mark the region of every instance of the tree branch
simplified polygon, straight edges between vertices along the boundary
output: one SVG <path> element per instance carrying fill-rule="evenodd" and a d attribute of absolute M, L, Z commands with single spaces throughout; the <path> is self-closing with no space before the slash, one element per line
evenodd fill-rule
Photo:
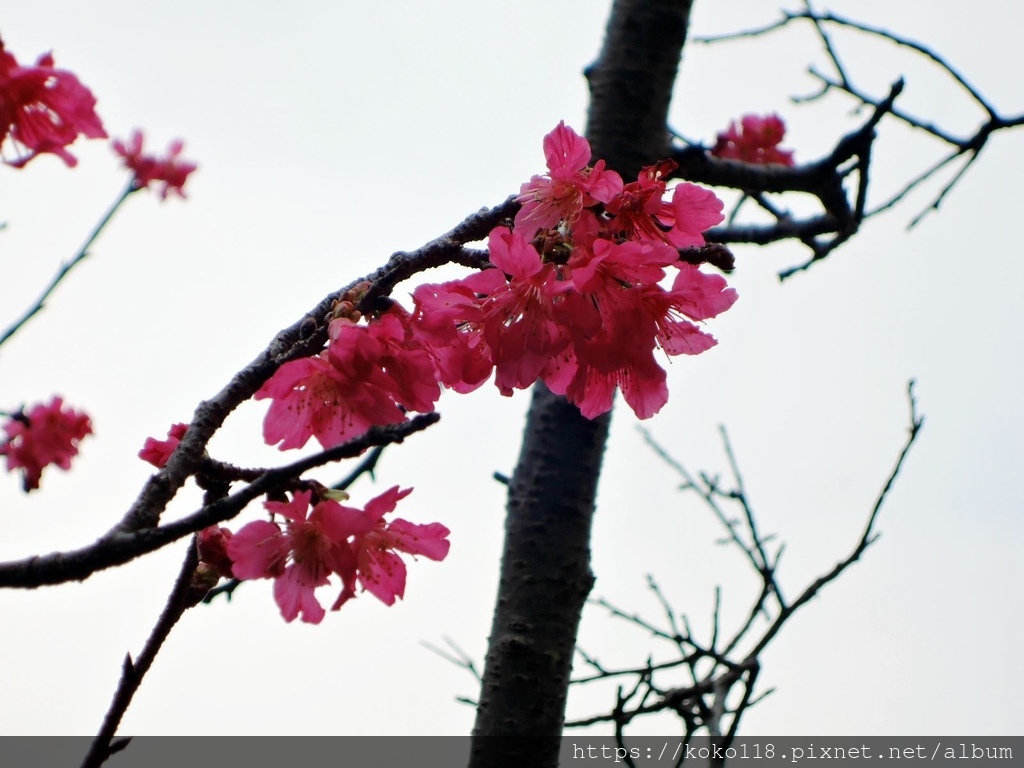
<path fill-rule="evenodd" d="M 126 654 L 122 667 L 122 674 L 110 706 L 99 730 L 81 764 L 81 768 L 98 768 L 113 754 L 127 746 L 128 739 L 112 746 L 112 742 L 120 722 L 161 647 L 175 625 L 185 611 L 199 603 L 206 590 L 197 591 L 191 583 L 198 564 L 198 554 L 195 539 L 189 542 L 183 563 L 167 600 L 166 605 L 138 657 L 133 661 L 130 655 Z"/>
<path fill-rule="evenodd" d="M 911 218 L 907 228 L 914 228 L 930 211 L 938 210 L 995 132 L 1024 125 L 1024 115 L 1003 116 L 964 76 L 943 57 L 915 40 L 832 13 L 818 12 L 805 0 L 805 11 L 784 13 L 781 19 L 767 25 L 724 35 L 695 38 L 698 43 L 717 44 L 767 35 L 795 23 L 809 23 L 823 47 L 833 73 L 826 74 L 811 66 L 809 73 L 820 81 L 822 87 L 809 96 L 793 100 L 799 102 L 816 101 L 832 91 L 840 92 L 875 111 L 868 125 L 843 139 L 828 159 L 795 168 L 764 166 L 731 167 L 707 155 L 706 148 L 695 144 L 676 150 L 682 176 L 690 180 L 739 189 L 749 196 L 764 193 L 807 192 L 819 197 L 824 213 L 799 220 L 786 215 L 775 215 L 775 225 L 751 225 L 733 221 L 708 233 L 708 239 L 724 243 L 740 242 L 762 244 L 789 239 L 801 241 L 811 252 L 809 260 L 778 273 L 784 280 L 822 260 L 857 232 L 863 221 L 904 201 L 910 192 L 933 178 L 939 171 L 961 155 L 967 158 L 950 180 L 944 184 L 928 206 Z M 952 79 L 983 113 L 982 121 L 970 136 L 956 136 L 928 120 L 910 114 L 892 105 L 903 81 L 898 81 L 883 100 L 873 97 L 855 84 L 828 30 L 842 28 L 885 41 L 927 59 Z M 951 147 L 949 153 L 911 179 L 879 205 L 867 209 L 867 184 L 875 126 L 885 114 Z M 847 200 L 842 181 L 855 168 L 859 180 L 853 201 Z M 853 169 L 843 164 L 856 157 Z"/>
<path fill-rule="evenodd" d="M 207 504 L 184 518 L 159 526 L 124 533 L 115 529 L 88 547 L 66 552 L 58 552 L 0 564 L 0 587 L 30 588 L 84 579 L 97 571 L 123 564 L 209 526 L 233 518 L 252 501 L 266 493 L 286 487 L 310 469 L 342 459 L 358 456 L 369 447 L 401 442 L 408 436 L 424 429 L 438 421 L 440 417 L 435 413 L 419 415 L 404 423 L 373 428 L 364 435 L 334 448 L 320 452 L 281 467 L 266 470 L 244 488 L 230 495 Z"/>
<path fill-rule="evenodd" d="M 635 678 L 636 684 L 625 697 L 620 686 L 610 711 L 566 723 L 566 727 L 579 727 L 605 722 L 614 723 L 618 735 L 637 718 L 659 712 L 674 711 L 682 720 L 687 739 L 703 729 L 723 749 L 735 738 L 742 714 L 772 691 L 754 695 L 761 654 L 791 618 L 821 590 L 848 569 L 877 538 L 876 525 L 881 510 L 922 427 L 911 381 L 908 385 L 910 424 L 907 438 L 869 514 L 863 532 L 850 553 L 827 572 L 810 583 L 791 604 L 782 598 L 777 576 L 779 553 L 772 559 L 766 546 L 770 537 L 761 535 L 743 486 L 742 476 L 724 428 L 722 436 L 735 487 L 726 491 L 715 478 L 702 474 L 697 479 L 645 433 L 646 442 L 683 478 L 682 490 L 696 492 L 716 519 L 726 528 L 730 544 L 740 551 L 760 577 L 762 586 L 745 620 L 726 642 L 723 650 L 717 650 L 722 631 L 720 624 L 720 593 L 716 590 L 710 642 L 706 647 L 695 639 L 684 616 L 684 633 L 677 628 L 674 611 L 652 577 L 647 580 L 665 613 L 667 629 L 599 599 L 596 603 L 608 610 L 612 617 L 623 619 L 660 641 L 671 643 L 676 654 L 672 659 L 613 670 L 591 662 L 596 673 L 573 680 L 573 684 L 580 685 L 624 677 Z M 664 688 L 655 679 L 682 666 L 689 670 L 693 682 Z M 731 657 L 753 630 L 757 616 L 764 617 L 763 630 L 740 657 Z M 745 529 L 742 533 L 721 506 L 728 501 L 742 508 Z M 732 692 L 739 685 L 739 700 L 731 706 Z M 706 662 L 701 672 L 698 663 Z"/>

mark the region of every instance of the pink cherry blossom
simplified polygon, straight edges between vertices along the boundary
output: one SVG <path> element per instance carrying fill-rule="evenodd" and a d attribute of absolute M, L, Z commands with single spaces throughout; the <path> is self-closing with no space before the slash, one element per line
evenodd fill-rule
<path fill-rule="evenodd" d="M 423 413 L 432 411 L 440 395 L 440 389 L 434 369 L 434 363 L 430 352 L 414 334 L 411 315 L 396 302 L 385 312 L 365 326 L 358 326 L 346 320 L 335 321 L 331 326 L 331 348 L 335 360 L 346 359 L 343 350 L 345 345 L 352 342 L 351 334 L 365 333 L 378 344 L 376 362 L 384 374 L 381 383 L 387 390 L 396 403 L 408 410 Z"/>
<path fill-rule="evenodd" d="M 716 145 L 710 150 L 714 156 L 755 164 L 777 164 L 787 166 L 794 166 L 793 151 L 779 149 L 777 145 L 783 140 L 785 133 L 785 124 L 775 113 L 762 117 L 748 114 L 742 118 L 739 127 L 733 120 L 726 131 L 718 134 Z"/>
<path fill-rule="evenodd" d="M 626 401 L 638 418 L 646 419 L 656 414 L 667 401 L 668 395 L 665 371 L 658 365 L 649 351 L 630 355 L 628 361 L 617 367 L 610 367 L 606 364 L 596 365 L 579 359 L 574 353 L 581 348 L 577 346 L 553 364 L 545 374 L 544 380 L 551 391 L 565 396 L 567 400 L 577 406 L 584 417 L 592 419 L 612 409 L 615 390 L 621 390 Z"/>
<path fill-rule="evenodd" d="M 346 527 L 354 532 L 353 549 L 355 559 L 347 576 L 343 575 L 344 588 L 331 610 L 336 610 L 355 595 L 356 578 L 361 586 L 389 606 L 404 596 L 407 572 L 405 564 L 396 552 L 423 556 L 436 561 L 443 561 L 450 550 L 449 529 L 439 523 L 415 524 L 399 518 L 389 522 L 384 521 L 384 515 L 393 511 L 399 501 L 409 495 L 413 489 L 400 489 L 394 486 L 367 503 L 365 509 L 342 507 Z"/>
<path fill-rule="evenodd" d="M 181 140 L 175 140 L 170 143 L 166 156 L 162 157 L 143 153 L 143 133 L 136 128 L 126 142 L 116 139 L 111 143 L 114 149 L 123 159 L 125 167 L 134 173 L 136 189 L 147 188 L 151 183 L 160 185 L 158 193 L 163 201 L 171 191 L 181 197 L 185 198 L 184 185 L 188 177 L 198 167 L 195 163 L 179 158 L 184 145 Z"/>
<path fill-rule="evenodd" d="M 312 436 L 325 448 L 331 448 L 363 434 L 373 426 L 399 423 L 405 420 L 405 411 L 431 412 L 440 394 L 434 352 L 429 346 L 429 335 L 417 333 L 412 315 L 396 304 L 365 325 L 355 322 L 346 314 L 329 322 L 329 347 L 318 356 L 290 361 L 281 366 L 253 397 L 258 400 L 270 398 L 272 402 L 264 421 L 264 438 L 268 444 L 280 444 L 280 450 L 303 447 Z"/>
<path fill-rule="evenodd" d="M 468 369 L 486 375 L 492 366 L 496 369 L 495 383 L 504 396 L 532 385 L 550 359 L 566 346 L 568 338 L 555 319 L 559 298 L 573 287 L 561 279 L 554 264 L 546 263 L 536 249 L 517 232 L 498 226 L 490 234 L 488 240 L 489 255 L 494 267 L 461 280 L 439 285 L 421 286 L 414 294 L 420 318 L 421 334 L 428 340 L 439 359 L 440 378 L 448 385 L 462 377 L 459 371 Z M 473 373 L 463 388 L 468 391 L 476 386 L 478 373 Z"/>
<path fill-rule="evenodd" d="M 718 274 L 703 273 L 697 266 L 680 261 L 676 266 L 678 272 L 674 280 L 670 294 L 673 301 L 673 308 L 694 320 L 702 320 L 713 318 L 730 308 L 738 298 L 737 290 L 729 287 L 724 277 Z"/>
<path fill-rule="evenodd" d="M 706 243 L 703 232 L 724 220 L 723 209 L 723 202 L 710 190 L 691 183 L 681 183 L 674 188 L 670 207 L 661 211 L 658 216 L 661 222 L 670 227 L 667 235 L 668 241 L 677 248 L 689 248 L 701 246 Z"/>
<path fill-rule="evenodd" d="M 232 576 L 239 579 L 273 579 L 275 600 L 285 620 L 290 622 L 299 617 L 306 623 L 320 623 L 326 612 L 316 596 L 316 590 L 331 583 L 333 575 L 340 578 L 342 590 L 331 610 L 337 610 L 356 594 L 357 583 L 388 605 L 403 597 L 406 583 L 406 565 L 395 552 L 424 556 L 435 561 L 443 560 L 449 552 L 448 529 L 439 523 L 414 524 L 400 518 L 387 523 L 384 519 L 412 489 L 400 490 L 396 485 L 367 503 L 365 509 L 343 506 L 333 499 L 321 499 L 310 509 L 312 491 L 295 491 L 290 501 L 265 502 L 264 506 L 272 515 L 284 518 L 284 527 L 276 521 L 259 520 L 248 523 L 233 535 L 224 529 L 209 528 L 199 536 L 200 557 L 207 566 L 221 568 L 229 563 Z"/>
<path fill-rule="evenodd" d="M 309 513 L 311 491 L 297 491 L 289 502 L 265 502 L 264 506 L 272 514 L 284 517 L 284 529 L 277 523 L 264 520 L 253 521 L 244 526 L 227 541 L 226 552 L 232 563 L 231 570 L 235 578 L 244 579 L 274 578 L 274 596 L 284 619 L 289 622 L 301 616 L 302 621 L 317 624 L 323 619 L 326 612 L 315 596 L 315 590 L 330 583 L 330 575 L 347 569 L 351 556 L 347 539 L 351 535 L 344 512 L 337 502 L 330 500 L 319 501 Z"/>
<path fill-rule="evenodd" d="M 258 400 L 268 398 L 272 401 L 264 420 L 263 432 L 265 441 L 270 445 L 279 444 L 281 450 L 303 447 L 314 436 L 324 449 L 331 448 L 363 434 L 373 426 L 403 422 L 405 416 L 389 394 L 390 381 L 386 379 L 377 364 L 378 344 L 363 332 L 344 334 L 344 343 L 332 345 L 332 353 L 290 361 L 281 366 L 253 396 Z"/>
<path fill-rule="evenodd" d="M 79 443 L 84 437 L 92 433 L 91 421 L 84 412 L 64 407 L 62 397 L 54 396 L 48 405 L 40 403 L 11 417 L 3 426 L 7 438 L 0 443 L 0 455 L 6 456 L 8 471 L 23 469 L 23 487 L 26 492 L 38 489 L 43 469 L 52 464 L 66 470 L 70 468 L 71 459 L 77 455 Z"/>
<path fill-rule="evenodd" d="M 158 440 L 153 437 L 146 437 L 143 448 L 138 452 L 138 457 L 158 468 L 164 468 L 171 455 L 180 443 L 188 427 L 187 424 L 177 423 L 171 426 L 166 440 Z"/>
<path fill-rule="evenodd" d="M 605 169 L 605 161 L 599 161 L 592 167 L 588 166 L 591 155 L 590 143 L 562 122 L 544 138 L 544 151 L 549 173 L 543 176 L 535 176 L 523 186 L 517 199 L 523 204 L 515 219 L 515 227 L 525 239 L 531 240 L 539 230 L 555 228 L 561 220 L 571 227 L 584 207 L 612 200 L 622 190 L 622 179 L 617 173 Z"/>
<path fill-rule="evenodd" d="M 434 358 L 437 375 L 441 383 L 459 393 L 466 394 L 480 387 L 490 375 L 494 366 L 492 356 L 480 330 L 484 314 L 482 297 L 502 289 L 506 283 L 506 277 L 498 269 L 488 269 L 463 279 L 442 284 L 426 284 L 418 286 L 413 293 L 416 310 L 414 317 L 414 333 Z"/>
<path fill-rule="evenodd" d="M 657 164 L 642 168 L 636 181 L 625 185 L 620 193 L 606 204 L 606 210 L 614 216 L 606 225 L 609 234 L 620 239 L 669 242 L 664 228 L 657 219 L 658 214 L 668 212 L 670 206 L 662 200 L 666 190 L 666 176 L 678 167 L 673 160 L 666 160 Z"/>
<path fill-rule="evenodd" d="M 41 54 L 34 66 L 20 65 L 0 39 L 0 149 L 8 137 L 12 140 L 17 158 L 7 164 L 20 168 L 42 153 L 56 154 L 69 166 L 75 166 L 78 160 L 65 149 L 81 134 L 89 138 L 104 138 L 108 135 L 95 111 L 96 98 L 70 71 L 55 68 L 52 53 Z"/>
<path fill-rule="evenodd" d="M 488 246 L 491 262 L 511 279 L 501 287 L 484 298 L 484 313 L 481 323 L 484 338 L 492 352 L 495 369 L 495 383 L 503 395 L 510 395 L 514 389 L 527 388 L 535 382 L 550 358 L 563 349 L 569 340 L 554 318 L 556 303 L 559 297 L 571 288 L 571 284 L 560 280 L 553 264 L 543 262 L 536 249 L 519 234 L 500 226 L 490 232 Z"/>
<path fill-rule="evenodd" d="M 656 241 L 668 243 L 677 248 L 689 248 L 705 245 L 703 232 L 723 220 L 723 203 L 711 190 L 689 183 L 680 183 L 674 188 L 671 203 L 662 199 L 667 190 L 665 179 L 677 166 L 674 161 L 666 160 L 641 169 L 636 182 L 625 185 L 621 194 L 606 204 L 606 210 L 614 216 L 605 226 L 609 234 L 618 239 Z"/>

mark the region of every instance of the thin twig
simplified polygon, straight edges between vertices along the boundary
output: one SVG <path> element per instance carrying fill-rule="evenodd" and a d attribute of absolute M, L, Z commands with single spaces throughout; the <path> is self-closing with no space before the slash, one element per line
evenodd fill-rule
<path fill-rule="evenodd" d="M 89 249 L 121 205 L 132 192 L 136 191 L 134 175 L 127 185 L 92 230 L 79 250 L 70 260 L 62 265 L 33 305 L 18 319 L 0 335 L 0 347 L 25 325 L 29 320 L 43 309 L 48 298 L 65 277 L 79 264 L 86 259 L 89 254 Z"/>
<path fill-rule="evenodd" d="M 445 643 L 452 651 L 446 651 L 427 641 L 421 641 L 420 644 L 437 655 L 471 674 L 477 682 L 482 681 L 482 676 L 478 668 L 476 663 L 469 654 L 465 651 L 450 637 L 444 635 L 443 639 Z"/>
<path fill-rule="evenodd" d="M 133 661 L 130 655 L 126 655 L 122 668 L 122 674 L 112 701 L 99 730 L 81 764 L 81 768 L 99 768 L 112 754 L 111 743 L 122 718 L 166 638 L 186 610 L 196 605 L 199 597 L 190 589 L 192 578 L 198 564 L 198 554 L 194 538 L 188 545 L 186 555 L 163 610 L 138 657 Z"/>
<path fill-rule="evenodd" d="M 822 588 L 836 579 L 855 562 L 859 559 L 864 552 L 877 538 L 874 528 L 879 514 L 912 446 L 915 442 L 924 423 L 924 418 L 918 415 L 916 400 L 914 396 L 914 383 L 912 379 L 908 384 L 907 390 L 910 413 L 910 425 L 907 438 L 897 459 L 879 494 L 876 499 L 861 536 L 854 548 L 848 556 L 836 564 L 831 570 L 814 581 L 788 606 L 781 611 L 779 615 L 752 650 L 750 656 L 756 656 L 767 646 L 789 618 L 801 607 L 815 597 Z"/>
<path fill-rule="evenodd" d="M 331 487 L 335 490 L 346 490 L 360 477 L 364 474 L 369 474 L 372 480 L 374 477 L 374 471 L 386 445 L 381 445 L 373 448 L 361 462 L 344 478 Z"/>
<path fill-rule="evenodd" d="M 855 149 L 829 168 L 812 164 L 795 168 L 752 168 L 743 183 L 737 183 L 737 172 L 725 165 L 699 161 L 698 155 L 707 154 L 705 148 L 693 144 L 676 152 L 681 174 L 690 180 L 737 188 L 756 199 L 758 194 L 769 192 L 802 191 L 818 195 L 826 214 L 796 221 L 788 216 L 777 216 L 775 225 L 750 225 L 737 221 L 738 205 L 725 225 L 707 232 L 709 242 L 766 244 L 786 239 L 799 240 L 811 251 L 811 257 L 801 264 L 779 272 L 780 279 L 785 280 L 823 260 L 856 233 L 863 221 L 902 202 L 913 189 L 930 180 L 944 167 L 963 154 L 968 157 L 951 179 L 943 185 L 931 202 L 909 220 L 908 229 L 915 227 L 927 214 L 938 209 L 975 161 L 993 132 L 1024 125 L 1024 115 L 1003 116 L 960 71 L 941 55 L 915 40 L 832 13 L 816 11 L 809 0 L 804 0 L 804 11 L 784 12 L 782 18 L 769 24 L 729 34 L 694 38 L 695 42 L 710 44 L 760 37 L 796 23 L 809 23 L 820 40 L 832 71 L 830 75 L 810 66 L 809 72 L 821 86 L 810 96 L 794 98 L 797 103 L 819 100 L 833 90 L 846 94 L 862 105 L 874 108 L 869 132 L 860 132 L 854 145 L 847 136 L 839 143 Z M 830 32 L 841 28 L 882 40 L 926 59 L 948 76 L 984 113 L 983 121 L 970 136 L 959 137 L 936 124 L 894 106 L 892 90 L 886 99 L 875 98 L 857 86 L 845 65 Z M 875 123 L 886 114 L 916 130 L 923 131 L 952 148 L 951 153 L 917 175 L 880 205 L 867 209 L 868 178 Z M 846 198 L 841 179 L 854 168 L 860 177 L 853 206 L 843 202 Z M 853 167 L 841 165 L 855 155 L 858 160 Z M 820 194 L 819 190 L 828 191 L 829 199 Z M 808 175 L 811 168 L 820 173 Z"/>
<path fill-rule="evenodd" d="M 647 578 L 665 614 L 671 632 L 602 600 L 593 601 L 609 610 L 613 617 L 624 619 L 656 638 L 673 643 L 680 651 L 676 658 L 656 663 L 649 658 L 645 666 L 611 669 L 587 659 L 597 673 L 572 680 L 575 685 L 632 676 L 636 681 L 631 695 L 623 696 L 621 685 L 612 711 L 565 723 L 568 728 L 607 722 L 614 722 L 617 734 L 638 717 L 664 711 L 675 712 L 683 723 L 687 740 L 704 728 L 716 744 L 725 747 L 733 742 L 743 714 L 773 691 L 754 695 L 760 666 L 759 656 L 795 612 L 856 561 L 877 538 L 876 525 L 880 511 L 924 422 L 918 414 L 913 381 L 908 383 L 910 422 L 908 437 L 871 510 L 862 533 L 852 552 L 832 569 L 805 588 L 791 605 L 782 598 L 775 574 L 784 548 L 780 546 L 771 558 L 748 501 L 739 466 L 724 428 L 721 434 L 737 489 L 723 492 L 717 478 L 702 472 L 700 483 L 662 448 L 649 440 L 655 451 L 685 479 L 681 489 L 696 491 L 718 520 L 725 520 L 730 531 L 735 532 L 717 501 L 724 497 L 742 506 L 753 545 L 747 547 L 737 534 L 729 540 L 742 550 L 762 578 L 762 587 L 746 618 L 722 651 L 717 648 L 721 634 L 721 593 L 716 587 L 712 621 L 712 639 L 709 649 L 694 642 L 692 630 L 684 614 L 682 633 L 675 629 L 675 612 L 651 576 Z M 653 678 L 679 667 L 686 667 L 693 682 L 666 689 Z M 752 639 L 743 658 L 735 661 L 731 656 L 753 629 L 759 615 L 766 619 L 759 638 Z M 728 707 L 728 698 L 735 685 L 744 687 L 736 708 Z M 778 606 L 769 611 L 768 599 L 774 595 Z M 704 660 L 712 662 L 709 669 Z"/>

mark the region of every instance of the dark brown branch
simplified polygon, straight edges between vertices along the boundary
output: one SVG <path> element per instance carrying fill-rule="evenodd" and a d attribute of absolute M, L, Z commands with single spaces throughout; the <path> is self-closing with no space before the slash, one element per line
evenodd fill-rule
<path fill-rule="evenodd" d="M 369 475 L 371 479 L 375 477 L 374 472 L 386 446 L 382 445 L 374 447 L 360 463 L 344 478 L 331 487 L 335 490 L 347 490 L 358 479 L 365 474 Z"/>
<path fill-rule="evenodd" d="M 133 661 L 130 655 L 126 655 L 122 668 L 122 674 L 110 706 L 99 730 L 81 764 L 81 768 L 99 768 L 114 752 L 126 746 L 123 741 L 112 750 L 112 741 L 122 718 L 166 638 L 185 611 L 197 604 L 203 596 L 192 587 L 192 579 L 198 564 L 197 548 L 194 539 L 189 544 L 183 563 L 163 610 L 138 657 Z"/>
<path fill-rule="evenodd" d="M 873 113 L 861 127 L 843 137 L 826 157 L 814 162 L 794 167 L 757 165 L 712 157 L 702 146 L 677 147 L 672 157 L 678 165 L 676 174 L 687 180 L 738 189 L 755 200 L 777 220 L 773 225 L 741 225 L 733 223 L 711 229 L 705 234 L 709 242 L 766 244 L 786 239 L 798 239 L 812 251 L 812 257 L 805 263 L 781 272 L 779 277 L 784 279 L 823 259 L 857 232 L 865 216 L 870 158 L 876 127 L 884 115 L 891 112 L 895 100 L 903 89 L 903 81 L 896 81 L 886 98 L 874 105 Z M 801 192 L 814 195 L 820 202 L 824 212 L 820 215 L 796 220 L 764 199 L 765 193 Z M 851 171 L 851 160 L 859 178 L 853 203 L 847 199 L 844 181 Z"/>
<path fill-rule="evenodd" d="M 182 519 L 156 527 L 125 533 L 115 531 L 105 535 L 92 545 L 78 550 L 58 552 L 0 564 L 0 587 L 30 588 L 84 579 L 97 571 L 125 563 L 211 525 L 233 518 L 251 502 L 265 493 L 286 487 L 308 470 L 345 458 L 353 458 L 372 446 L 401 442 L 408 436 L 426 428 L 440 420 L 436 412 L 417 416 L 405 423 L 373 428 L 363 436 L 331 449 L 317 453 L 284 466 L 267 470 L 246 487 L 226 497 L 206 505 Z"/>
<path fill-rule="evenodd" d="M 916 440 L 924 422 L 924 418 L 918 415 L 916 401 L 913 390 L 914 384 L 912 379 L 908 384 L 907 392 L 910 412 L 910 425 L 907 439 L 873 506 L 861 537 L 849 555 L 834 566 L 831 570 L 814 581 L 788 606 L 782 609 L 773 623 L 750 652 L 750 656 L 756 656 L 768 645 L 789 618 L 802 606 L 809 602 L 825 586 L 835 580 L 854 563 L 858 561 L 863 553 L 877 538 L 875 527 L 878 516 L 911 448 Z"/>
<path fill-rule="evenodd" d="M 722 650 L 717 649 L 722 632 L 720 624 L 720 596 L 716 588 L 711 641 L 706 648 L 696 641 L 684 617 L 685 633 L 677 631 L 674 612 L 652 578 L 647 577 L 666 614 L 668 631 L 634 613 L 629 613 L 600 600 L 595 602 L 609 610 L 613 617 L 624 619 L 657 639 L 673 644 L 679 654 L 673 659 L 620 669 L 609 669 L 591 662 L 597 672 L 574 681 L 576 685 L 632 676 L 637 681 L 632 692 L 624 697 L 620 687 L 611 711 L 565 724 L 570 728 L 605 722 L 615 723 L 617 734 L 638 717 L 667 710 L 675 712 L 682 721 L 688 738 L 703 728 L 718 745 L 727 747 L 735 736 L 742 714 L 772 691 L 753 695 L 760 667 L 759 656 L 795 612 L 852 565 L 877 538 L 875 527 L 882 507 L 923 424 L 910 382 L 908 388 L 910 419 L 909 435 L 873 506 L 861 536 L 849 555 L 805 588 L 791 605 L 782 598 L 778 585 L 777 570 L 781 549 L 772 560 L 766 547 L 768 539 L 762 536 L 746 497 L 739 466 L 724 429 L 721 434 L 736 488 L 726 491 L 716 479 L 701 473 L 700 481 L 647 437 L 654 450 L 684 479 L 682 489 L 696 491 L 704 503 L 729 532 L 729 543 L 739 549 L 759 574 L 763 585 L 747 617 Z M 681 666 L 689 669 L 693 682 L 665 689 L 655 682 L 655 677 Z M 727 501 L 741 505 L 750 545 L 738 534 L 737 524 L 728 518 L 721 505 Z M 751 642 L 741 658 L 730 658 L 753 628 L 757 616 L 767 619 L 759 637 Z M 742 690 L 737 705 L 730 708 L 729 697 L 736 685 Z M 704 661 L 703 673 L 697 668 Z"/>
<path fill-rule="evenodd" d="M 387 296 L 399 282 L 417 273 L 450 262 L 481 268 L 486 267 L 486 252 L 464 248 L 464 244 L 483 240 L 496 225 L 515 215 L 519 205 L 512 196 L 498 206 L 471 214 L 447 233 L 414 251 L 394 253 L 385 266 L 329 295 L 300 320 L 278 334 L 262 353 L 235 375 L 219 393 L 198 405 L 184 437 L 164 468 L 152 475 L 120 521 L 92 545 L 78 550 L 0 564 L 0 586 L 30 587 L 83 579 L 95 571 L 123 563 L 210 524 L 228 519 L 266 490 L 289 479 L 289 472 L 304 462 L 272 470 L 238 471 L 233 479 L 252 480 L 252 486 L 230 498 L 208 506 L 179 522 L 158 527 L 163 510 L 189 478 L 205 472 L 229 472 L 228 465 L 218 465 L 205 455 L 207 443 L 236 406 L 249 399 L 283 362 L 319 352 L 327 338 L 327 317 L 336 300 L 361 283 L 371 283 L 360 307 L 368 311 L 379 298 Z M 339 458 L 349 456 L 343 446 Z"/>
<path fill-rule="evenodd" d="M 233 409 L 251 397 L 281 364 L 289 360 L 318 353 L 327 339 L 327 317 L 335 301 L 361 283 L 370 282 L 371 287 L 363 300 L 362 308 L 367 309 L 380 297 L 388 295 L 398 283 L 417 273 L 449 262 L 479 264 L 479 252 L 462 249 L 464 244 L 483 239 L 492 228 L 517 210 L 518 205 L 512 197 L 493 209 L 484 209 L 468 217 L 446 234 L 412 252 L 398 252 L 391 257 L 386 265 L 372 273 L 327 296 L 303 318 L 279 333 L 263 352 L 237 374 L 217 395 L 199 405 L 184 437 L 165 468 L 152 477 L 112 533 L 130 533 L 155 526 L 166 506 L 187 479 L 199 469 L 208 441 Z"/>
<path fill-rule="evenodd" d="M 33 317 L 44 309 L 47 300 L 55 289 L 74 268 L 88 257 L 90 248 L 123 202 L 127 199 L 130 194 L 138 189 L 134 176 L 92 230 L 79 250 L 71 259 L 63 264 L 32 305 L 0 335 L 0 347 L 16 333 Z"/>
<path fill-rule="evenodd" d="M 776 215 L 776 225 L 750 226 L 732 220 L 708 234 L 718 242 L 744 242 L 763 244 L 786 239 L 800 240 L 813 254 L 807 261 L 779 273 L 783 280 L 822 260 L 855 233 L 863 221 L 902 202 L 908 194 L 958 157 L 966 155 L 967 159 L 924 209 L 911 218 L 907 228 L 914 228 L 930 211 L 937 210 L 976 159 L 994 132 L 1024 125 L 1024 115 L 1005 117 L 945 58 L 912 39 L 835 14 L 815 11 L 807 0 L 805 12 L 785 12 L 782 19 L 767 25 L 734 33 L 694 39 L 706 44 L 747 39 L 769 34 L 797 22 L 809 22 L 820 41 L 834 73 L 830 75 L 811 67 L 809 71 L 822 85 L 814 94 L 793 101 L 802 102 L 818 100 L 834 89 L 875 110 L 873 124 L 883 113 L 952 147 L 950 153 L 906 183 L 882 204 L 867 211 L 867 183 L 873 134 L 856 152 L 859 181 L 853 204 L 847 203 L 842 186 L 843 168 L 826 163 L 812 185 L 805 180 L 809 166 L 795 168 L 751 167 L 745 180 L 742 171 L 714 166 L 701 146 L 691 146 L 679 151 L 681 166 L 685 157 L 688 165 L 681 175 L 692 180 L 740 189 L 749 195 L 798 191 L 817 195 L 823 204 L 824 214 L 800 220 Z M 892 92 L 884 99 L 874 98 L 854 83 L 828 30 L 843 28 L 886 41 L 925 58 L 947 75 L 984 113 L 983 121 L 972 135 L 959 137 L 928 120 L 912 115 L 894 106 Z"/>

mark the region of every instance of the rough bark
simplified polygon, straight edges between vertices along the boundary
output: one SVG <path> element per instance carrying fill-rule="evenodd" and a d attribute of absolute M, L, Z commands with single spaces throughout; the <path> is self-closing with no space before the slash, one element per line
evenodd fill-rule
<path fill-rule="evenodd" d="M 571 405 L 539 383 L 535 388 L 517 468 L 510 483 L 505 542 L 498 593 L 473 736 L 470 768 L 498 768 L 527 765 L 544 768 L 557 766 L 571 666 L 581 611 L 595 579 L 590 569 L 589 542 L 597 484 L 609 425 L 608 416 L 588 421 Z M 669 156 L 667 111 L 685 39 L 692 0 L 618 0 L 614 3 L 600 57 L 586 72 L 592 94 L 587 133 L 595 158 L 602 158 L 628 181 L 644 165 Z"/>

